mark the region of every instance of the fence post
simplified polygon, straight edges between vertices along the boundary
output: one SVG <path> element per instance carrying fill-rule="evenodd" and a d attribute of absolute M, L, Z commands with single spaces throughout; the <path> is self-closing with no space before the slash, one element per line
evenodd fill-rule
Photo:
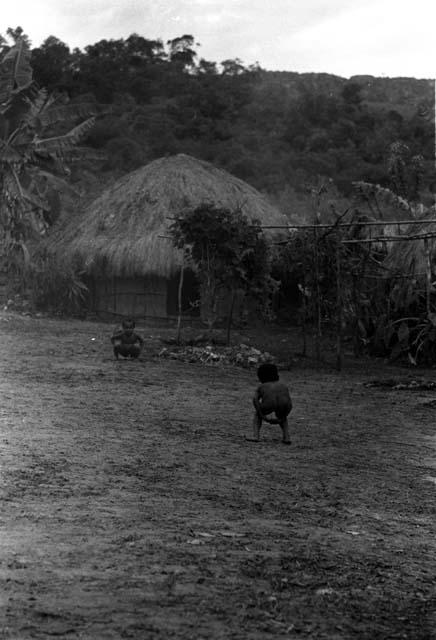
<path fill-rule="evenodd" d="M 184 258 L 181 265 L 179 282 L 178 291 L 178 308 L 177 331 L 177 336 L 176 340 L 178 345 L 180 344 L 181 334 L 181 329 L 182 307 L 182 294 L 184 278 Z"/>
<path fill-rule="evenodd" d="M 427 317 L 429 317 L 431 312 L 431 305 L 430 301 L 431 287 L 432 272 L 431 265 L 431 255 L 430 246 L 428 238 L 424 238 L 424 244 L 426 260 L 426 307 Z"/>
<path fill-rule="evenodd" d="M 315 226 L 313 231 L 314 245 L 314 265 L 315 287 L 316 322 L 315 343 L 315 353 L 317 362 L 321 360 L 321 338 L 322 334 L 321 321 L 322 317 L 321 300 L 321 296 L 319 280 L 319 257 L 318 234 L 317 227 Z"/>
<path fill-rule="evenodd" d="M 337 324 L 336 347 L 336 367 L 339 372 L 342 368 L 342 294 L 341 271 L 341 258 L 340 254 L 341 246 L 341 236 L 339 228 L 337 232 L 336 253 L 336 302 Z"/>

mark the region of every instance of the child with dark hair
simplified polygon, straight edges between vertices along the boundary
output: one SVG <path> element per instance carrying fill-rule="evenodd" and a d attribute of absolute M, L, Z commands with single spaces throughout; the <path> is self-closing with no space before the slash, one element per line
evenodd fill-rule
<path fill-rule="evenodd" d="M 259 366 L 257 371 L 257 375 L 261 384 L 257 388 L 253 399 L 253 403 L 255 407 L 255 413 L 253 421 L 253 438 L 246 438 L 251 441 L 259 441 L 259 435 L 262 421 L 272 424 L 279 424 L 282 430 L 283 440 L 283 444 L 291 444 L 290 438 L 288 420 L 288 416 L 292 409 L 292 402 L 288 387 L 280 381 L 278 371 L 276 365 L 270 363 L 266 363 Z M 275 413 L 275 418 L 268 418 L 270 413 Z"/>
<path fill-rule="evenodd" d="M 132 318 L 128 318 L 122 321 L 122 328 L 114 333 L 111 338 L 114 354 L 117 360 L 120 355 L 126 358 L 130 357 L 133 358 L 138 358 L 141 352 L 144 343 L 143 339 L 139 334 L 135 332 L 135 322 Z"/>

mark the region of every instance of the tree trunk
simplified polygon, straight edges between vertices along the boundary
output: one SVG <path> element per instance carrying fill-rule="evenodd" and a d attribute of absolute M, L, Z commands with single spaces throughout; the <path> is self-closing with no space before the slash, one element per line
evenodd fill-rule
<path fill-rule="evenodd" d="M 315 319 L 316 323 L 315 342 L 315 353 L 317 362 L 321 360 L 321 346 L 322 328 L 321 319 L 322 321 L 321 294 L 319 280 L 319 257 L 318 234 L 316 226 L 313 233 L 314 243 L 314 266 L 315 288 Z"/>
<path fill-rule="evenodd" d="M 184 277 L 184 263 L 182 263 L 181 268 L 179 281 L 178 292 L 178 308 L 177 331 L 177 336 L 176 340 L 178 345 L 180 344 L 181 336 L 181 329 L 182 307 L 182 296 Z"/>
<path fill-rule="evenodd" d="M 233 316 L 234 306 L 236 297 L 236 293 L 235 290 L 232 290 L 230 307 L 227 319 L 227 320 L 226 343 L 228 347 L 230 344 L 230 338 L 231 328 Z"/>
<path fill-rule="evenodd" d="M 432 279 L 431 258 L 431 253 L 430 249 L 429 240 L 426 238 L 424 242 L 426 261 L 426 308 L 427 318 L 431 317 L 430 316 L 431 310 L 431 288 L 432 284 L 431 283 Z"/>
<path fill-rule="evenodd" d="M 341 371 L 342 365 L 342 297 L 341 268 L 340 254 L 341 244 L 341 238 L 339 229 L 337 233 L 336 254 L 336 288 L 337 322 L 336 351 L 336 367 L 338 371 Z"/>

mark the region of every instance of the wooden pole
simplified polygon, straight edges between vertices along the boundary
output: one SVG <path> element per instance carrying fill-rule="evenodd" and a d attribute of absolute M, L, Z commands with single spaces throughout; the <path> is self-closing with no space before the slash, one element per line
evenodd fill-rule
<path fill-rule="evenodd" d="M 260 225 L 260 228 L 265 229 L 280 229 L 284 230 L 291 229 L 310 229 L 316 227 L 320 229 L 326 229 L 334 227 L 347 227 L 362 226 L 360 227 L 375 226 L 404 225 L 404 224 L 413 225 L 431 224 L 436 223 L 436 219 L 415 219 L 392 220 L 357 221 L 346 223 L 301 224 L 271 225 Z M 167 217 L 168 220 L 175 220 L 175 218 Z M 166 237 L 171 238 L 171 236 L 157 236 L 160 237 Z"/>
<path fill-rule="evenodd" d="M 424 239 L 424 244 L 426 260 L 426 307 L 427 317 L 429 317 L 431 312 L 431 299 L 430 301 L 431 287 L 432 274 L 431 263 L 431 254 L 430 247 L 428 239 Z"/>
<path fill-rule="evenodd" d="M 230 344 L 230 338 L 231 328 L 233 316 L 234 306 L 236 297 L 236 293 L 234 289 L 232 291 L 231 298 L 231 302 L 228 314 L 227 320 L 226 339 L 226 343 L 228 347 Z"/>
<path fill-rule="evenodd" d="M 309 255 L 308 246 L 307 236 L 308 235 L 304 234 L 303 239 L 303 252 L 302 263 L 303 273 L 302 284 L 298 285 L 301 287 L 303 312 L 302 313 L 302 325 L 301 323 L 303 345 L 302 348 L 302 353 L 303 357 L 307 357 L 307 298 L 306 293 L 307 289 L 306 282 L 306 270 L 308 266 L 307 261 L 307 256 Z"/>
<path fill-rule="evenodd" d="M 181 330 L 182 308 L 182 295 L 184 279 L 184 260 L 181 266 L 179 282 L 178 289 L 178 308 L 177 331 L 177 336 L 176 341 L 179 346 L 181 339 Z"/>
<path fill-rule="evenodd" d="M 341 271 L 341 261 L 340 257 L 341 241 L 339 230 L 337 233 L 336 252 L 336 295 L 337 317 L 336 355 L 336 367 L 339 372 L 342 368 L 342 294 Z"/>
<path fill-rule="evenodd" d="M 347 240 L 342 241 L 343 244 L 359 244 L 385 242 L 387 243 L 396 241 L 401 242 L 417 240 L 425 240 L 432 239 L 436 238 L 436 233 L 427 233 L 425 234 L 413 235 L 391 236 L 382 236 L 374 237 L 369 239 Z"/>
<path fill-rule="evenodd" d="M 307 357 L 307 311 L 306 288 L 306 282 L 304 278 L 303 285 L 303 305 L 302 328 L 302 336 L 303 342 L 302 353 L 303 357 Z"/>
<path fill-rule="evenodd" d="M 321 356 L 321 338 L 322 334 L 321 323 L 322 312 L 321 307 L 321 296 L 319 278 L 319 255 L 318 238 L 317 227 L 315 226 L 313 230 L 314 246 L 314 266 L 315 288 L 315 302 L 316 320 L 315 343 L 315 352 L 316 360 L 320 362 Z"/>

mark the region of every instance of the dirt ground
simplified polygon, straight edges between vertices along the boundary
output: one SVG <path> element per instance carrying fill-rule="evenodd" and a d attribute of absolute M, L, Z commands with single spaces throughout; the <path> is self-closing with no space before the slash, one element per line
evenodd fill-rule
<path fill-rule="evenodd" d="M 338 640 L 400 638 L 430 640 L 436 637 L 436 435 L 435 430 L 436 390 L 369 388 L 363 384 L 373 379 L 404 378 L 436 379 L 436 371 L 412 371 L 365 359 L 347 362 L 342 373 L 291 355 L 291 369 L 281 374 L 291 387 L 295 407 L 292 416 L 292 447 L 282 446 L 278 426 L 264 427 L 261 444 L 244 441 L 250 431 L 255 371 L 229 366 L 189 364 L 158 358 L 159 338 L 173 330 L 142 325 L 147 347 L 140 361 L 114 361 L 108 339 L 113 325 L 20 316 L 4 312 L 0 315 L 1 361 L 1 450 L 0 591 L 2 620 L 0 638 L 26 640 L 31 638 L 100 639 L 287 639 L 302 638 Z M 296 354 L 296 329 L 256 337 L 279 356 Z M 247 334 L 242 338 L 254 345 L 256 338 Z"/>

